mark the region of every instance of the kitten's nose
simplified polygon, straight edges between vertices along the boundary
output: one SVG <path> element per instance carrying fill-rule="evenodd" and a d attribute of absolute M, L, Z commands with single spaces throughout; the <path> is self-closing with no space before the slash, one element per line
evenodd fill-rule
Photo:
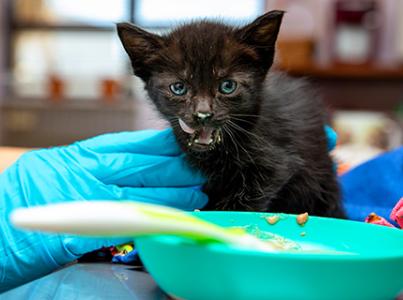
<path fill-rule="evenodd" d="M 211 120 L 214 114 L 213 114 L 210 101 L 206 99 L 200 99 L 196 104 L 194 113 L 193 114 L 194 119 L 200 123 L 204 125 L 206 123 Z"/>
<path fill-rule="evenodd" d="M 211 120 L 214 114 L 211 112 L 197 112 L 192 116 L 199 122 L 204 125 L 206 123 Z"/>

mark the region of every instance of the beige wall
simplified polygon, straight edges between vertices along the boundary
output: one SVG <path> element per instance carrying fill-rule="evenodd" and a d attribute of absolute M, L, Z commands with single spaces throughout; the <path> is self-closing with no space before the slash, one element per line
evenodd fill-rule
<path fill-rule="evenodd" d="M 5 25 L 5 5 L 7 0 L 0 0 L 0 105 L 1 105 L 4 94 L 5 73 L 4 68 L 5 70 L 5 48 L 4 50 L 5 42 L 5 35 L 4 31 Z M 0 146 L 2 143 L 2 139 L 3 141 L 2 134 L 3 130 L 0 127 Z M 2 111 L 0 108 L 0 125 L 1 123 L 2 115 Z"/>
<path fill-rule="evenodd" d="M 0 0 L 0 102 L 4 91 L 4 79 L 5 73 L 4 75 L 5 59 L 4 57 L 5 53 L 4 49 L 5 43 L 5 35 L 4 31 L 5 25 L 5 4 L 6 0 Z"/>
<path fill-rule="evenodd" d="M 399 15 L 398 22 L 397 32 L 398 36 L 397 43 L 397 52 L 400 59 L 403 63 L 403 1 L 399 1 L 398 4 Z"/>

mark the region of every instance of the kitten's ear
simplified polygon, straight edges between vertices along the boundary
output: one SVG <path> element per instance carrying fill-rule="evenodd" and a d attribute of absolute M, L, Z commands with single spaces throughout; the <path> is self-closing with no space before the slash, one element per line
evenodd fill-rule
<path fill-rule="evenodd" d="M 270 68 L 273 62 L 275 49 L 275 45 L 280 28 L 281 22 L 285 11 L 274 10 L 267 13 L 259 17 L 254 21 L 248 25 L 238 30 L 237 35 L 241 42 L 255 49 L 259 57 L 260 63 L 264 67 L 266 71 Z"/>
<path fill-rule="evenodd" d="M 129 23 L 118 23 L 117 28 L 118 34 L 125 50 L 130 57 L 135 75 L 146 81 L 148 80 L 152 71 L 152 62 L 157 56 L 158 51 L 163 47 L 163 39 L 159 36 L 148 32 L 136 26 Z"/>

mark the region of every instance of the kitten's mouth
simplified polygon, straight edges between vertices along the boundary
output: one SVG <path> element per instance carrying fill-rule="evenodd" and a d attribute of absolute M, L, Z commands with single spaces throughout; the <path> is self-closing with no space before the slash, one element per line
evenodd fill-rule
<path fill-rule="evenodd" d="M 213 149 L 215 145 L 221 143 L 221 130 L 213 127 L 206 126 L 196 129 L 193 128 L 188 125 L 181 119 L 179 119 L 179 124 L 182 130 L 189 135 L 188 146 L 195 150 L 201 150 L 201 151 Z"/>

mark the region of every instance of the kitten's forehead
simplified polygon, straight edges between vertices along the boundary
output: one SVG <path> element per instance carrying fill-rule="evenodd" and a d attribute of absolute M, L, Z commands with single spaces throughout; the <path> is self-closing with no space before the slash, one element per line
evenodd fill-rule
<path fill-rule="evenodd" d="M 197 54 L 200 48 L 204 48 L 203 54 L 214 52 L 218 50 L 229 40 L 234 39 L 234 29 L 231 27 L 224 24 L 210 22 L 204 21 L 196 22 L 181 26 L 173 30 L 167 37 L 171 43 L 177 44 L 184 50 Z"/>
<path fill-rule="evenodd" d="M 223 24 L 207 22 L 202 22 L 194 23 L 179 27 L 166 36 L 168 54 L 170 53 L 175 63 L 177 69 L 176 71 L 186 78 L 191 79 L 195 79 L 206 80 L 206 77 L 224 77 L 235 68 L 238 57 L 245 55 L 254 56 L 254 51 L 243 45 L 236 39 L 234 28 Z"/>

